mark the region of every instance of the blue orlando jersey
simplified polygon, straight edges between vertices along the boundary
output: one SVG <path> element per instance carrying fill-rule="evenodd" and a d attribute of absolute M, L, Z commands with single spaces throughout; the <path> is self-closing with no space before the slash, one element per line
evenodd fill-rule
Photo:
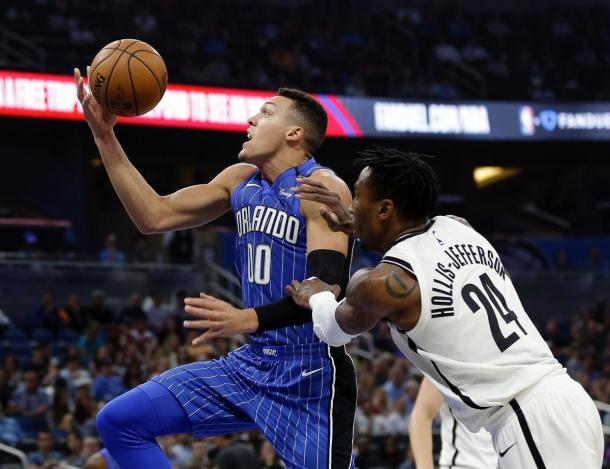
<path fill-rule="evenodd" d="M 264 180 L 258 171 L 239 185 L 231 195 L 231 204 L 235 214 L 238 234 L 236 244 L 236 268 L 242 284 L 242 298 L 245 307 L 255 307 L 276 301 L 286 296 L 285 287 L 294 279 L 301 281 L 306 277 L 306 248 L 307 242 L 305 221 L 300 211 L 300 200 L 295 198 L 291 188 L 297 185 L 296 179 L 297 175 L 308 176 L 314 171 L 322 167 L 311 157 L 305 163 L 287 170 L 279 176 L 272 185 Z M 252 335 L 252 343 L 263 345 L 277 345 L 310 343 L 319 341 L 313 332 L 312 323 L 283 328 Z"/>

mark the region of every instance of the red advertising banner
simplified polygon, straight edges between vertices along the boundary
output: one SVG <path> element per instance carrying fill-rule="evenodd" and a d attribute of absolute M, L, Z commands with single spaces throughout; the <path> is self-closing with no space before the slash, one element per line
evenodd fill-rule
<path fill-rule="evenodd" d="M 275 94 L 271 91 L 263 91 L 170 84 L 161 102 L 151 111 L 145 115 L 134 118 L 120 118 L 118 122 L 127 124 L 200 129 L 241 132 L 247 130 L 247 118 L 256 114 L 264 101 Z M 0 71 L 0 115 L 35 118 L 69 120 L 83 120 L 82 111 L 77 100 L 72 76 L 6 71 Z M 325 95 L 316 97 L 326 107 L 329 117 L 328 136 L 360 136 L 362 132 L 337 97 Z"/>

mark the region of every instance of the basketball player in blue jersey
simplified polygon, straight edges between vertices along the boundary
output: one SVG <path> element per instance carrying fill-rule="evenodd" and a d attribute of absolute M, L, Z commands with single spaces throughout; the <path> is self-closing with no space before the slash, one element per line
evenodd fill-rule
<path fill-rule="evenodd" d="M 237 224 L 237 267 L 242 281 L 243 295 L 242 325 L 252 334 L 252 342 L 218 360 L 194 363 L 172 369 L 110 402 L 100 412 L 97 419 L 98 430 L 109 452 L 122 468 L 169 468 L 170 464 L 155 440 L 157 436 L 179 433 L 190 433 L 197 437 L 225 434 L 238 431 L 260 429 L 289 468 L 347 468 L 352 466 L 352 440 L 356 395 L 354 367 L 343 347 L 333 348 L 319 341 L 313 332 L 310 311 L 296 305 L 290 297 L 284 297 L 284 286 L 294 278 L 301 279 L 314 275 L 334 284 L 340 281 L 347 252 L 347 236 L 329 229 L 321 214 L 319 203 L 298 200 L 291 190 L 298 176 L 311 177 L 343 195 L 345 205 L 351 202 L 350 190 L 333 172 L 318 165 L 312 156 L 324 139 L 327 123 L 326 113 L 317 101 L 299 90 L 283 89 L 263 104 L 258 113 L 249 119 L 248 138 L 238 156 L 240 162 L 225 169 L 209 183 L 192 186 L 166 196 L 158 195 L 129 161 L 114 133 L 115 116 L 106 113 L 85 89 L 79 71 L 75 70 L 77 95 L 112 184 L 132 220 L 142 233 L 157 233 L 200 226 L 233 209 Z M 301 318 L 287 327 L 285 316 Z"/>

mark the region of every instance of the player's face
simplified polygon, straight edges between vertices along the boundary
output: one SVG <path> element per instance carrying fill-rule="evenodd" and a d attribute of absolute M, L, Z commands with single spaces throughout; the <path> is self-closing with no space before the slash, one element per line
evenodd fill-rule
<path fill-rule="evenodd" d="M 286 143 L 286 138 L 291 129 L 294 125 L 291 113 L 292 100 L 281 96 L 274 96 L 264 103 L 261 107 L 258 113 L 248 119 L 249 126 L 248 131 L 248 139 L 243 145 L 241 150 L 238 155 L 240 161 L 257 165 L 261 163 L 278 152 Z"/>
<path fill-rule="evenodd" d="M 372 195 L 370 188 L 370 168 L 366 167 L 361 172 L 358 179 L 355 184 L 354 196 L 350 210 L 354 216 L 354 223 L 355 231 L 362 244 L 363 248 L 369 250 L 380 251 L 382 247 L 379 242 L 382 228 L 377 216 L 378 212 L 378 204 Z"/>

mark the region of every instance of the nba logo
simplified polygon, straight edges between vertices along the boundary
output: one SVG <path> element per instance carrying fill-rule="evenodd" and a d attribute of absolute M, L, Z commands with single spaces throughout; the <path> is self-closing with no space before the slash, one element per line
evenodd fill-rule
<path fill-rule="evenodd" d="M 534 112 L 532 106 L 522 106 L 519 113 L 520 125 L 520 130 L 523 135 L 534 135 L 535 131 Z"/>

